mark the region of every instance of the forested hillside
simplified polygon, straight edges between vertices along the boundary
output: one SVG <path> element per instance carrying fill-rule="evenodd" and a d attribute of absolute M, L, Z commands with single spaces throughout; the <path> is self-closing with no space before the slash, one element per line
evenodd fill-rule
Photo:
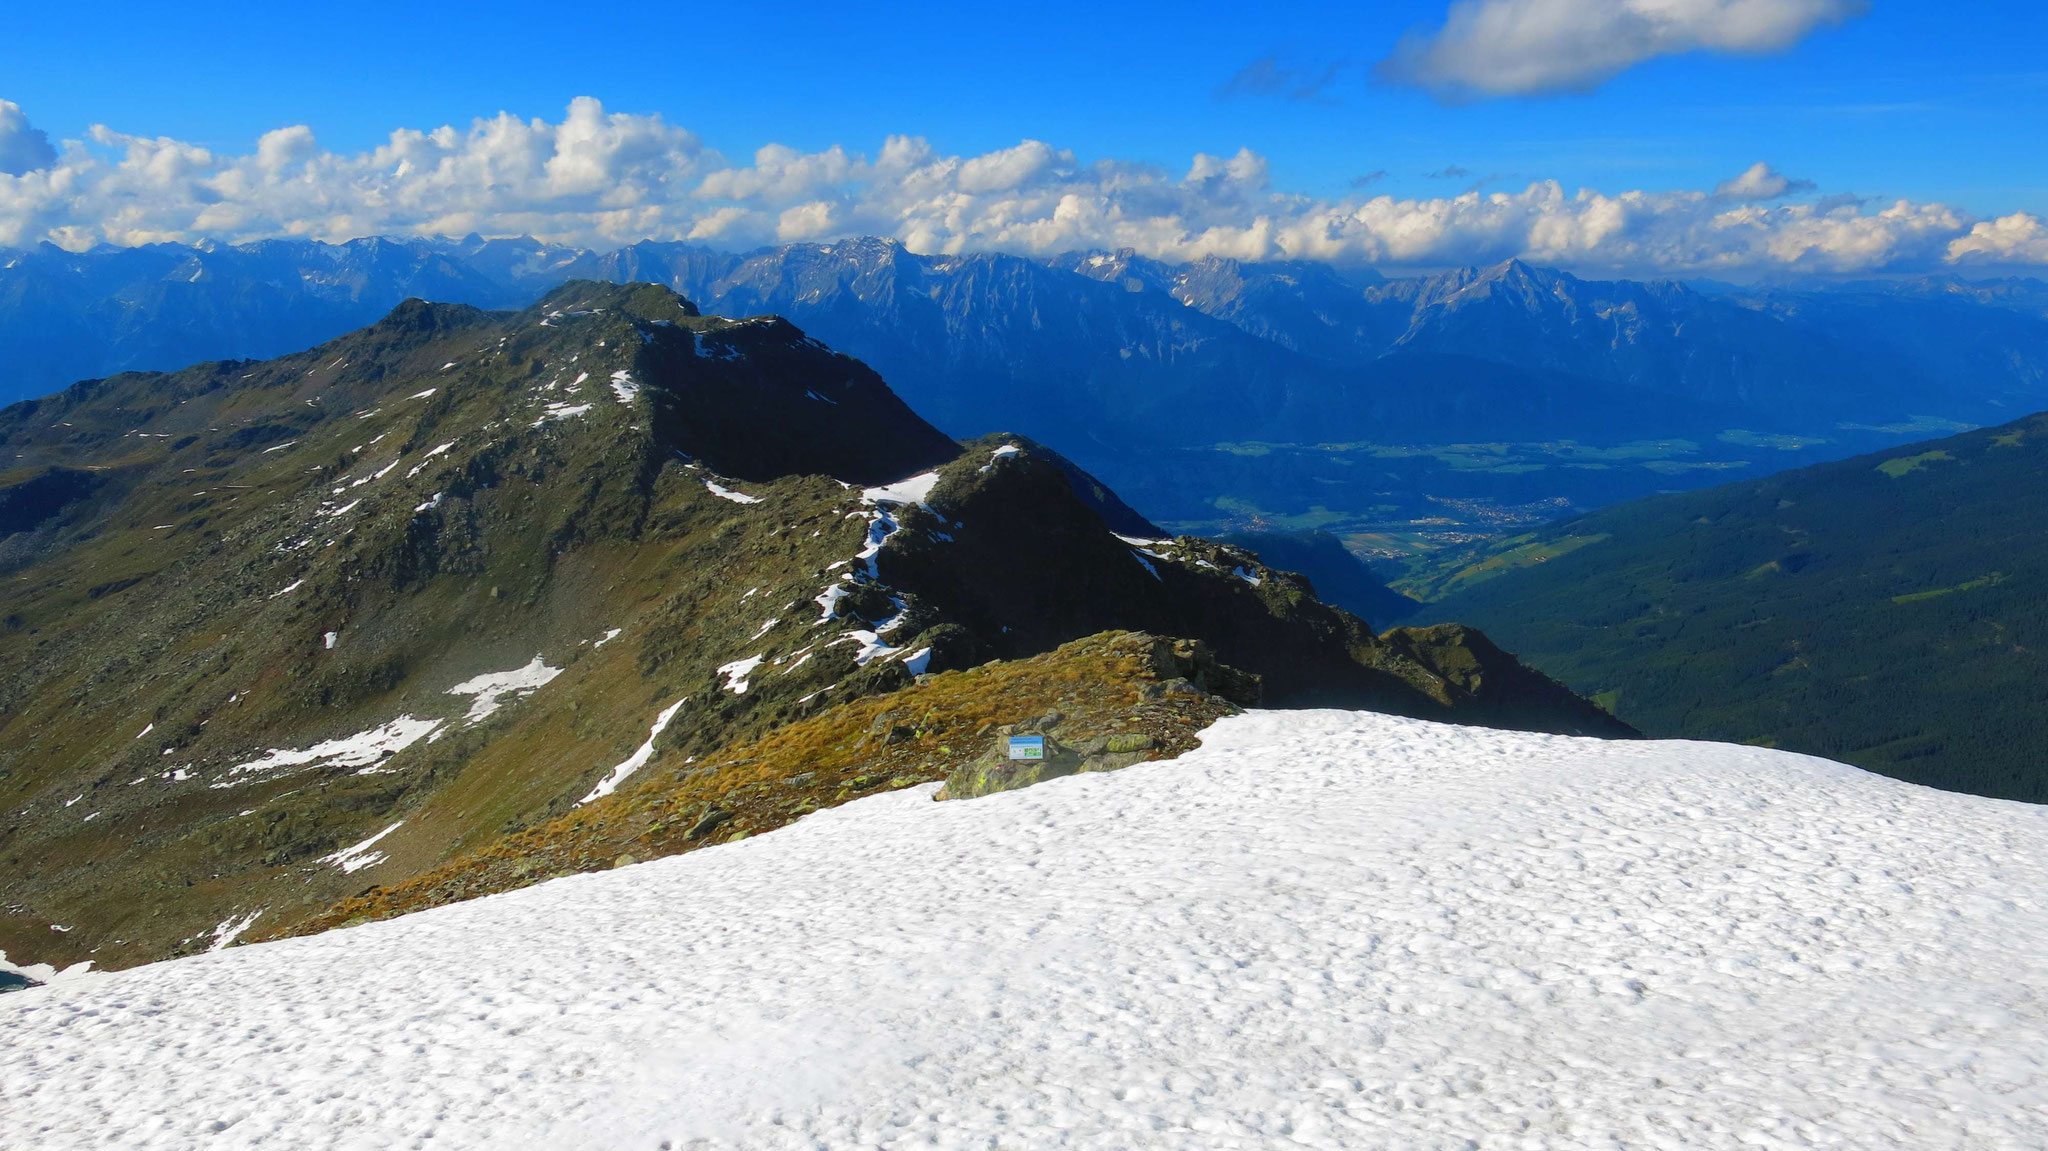
<path fill-rule="evenodd" d="M 2003 426 L 1728 486 L 1624 504 L 1513 539 L 1434 580 L 1429 616 L 1474 623 L 1553 676 L 1598 699 L 1648 734 L 1754 742 L 1832 757 L 1912 781 L 2001 797 L 2048 802 L 2048 488 L 2048 413 Z"/>

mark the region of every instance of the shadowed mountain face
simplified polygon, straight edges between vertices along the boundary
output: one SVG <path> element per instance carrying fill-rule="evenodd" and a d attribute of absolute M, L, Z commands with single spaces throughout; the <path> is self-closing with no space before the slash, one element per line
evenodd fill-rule
<path fill-rule="evenodd" d="M 1023 436 L 957 444 L 917 415 L 872 371 L 777 318 L 713 319 L 665 288 L 576 281 L 517 313 L 407 301 L 373 325 L 295 356 L 106 378 L 0 411 L 0 608 L 0 791 L 11 811 L 0 845 L 9 880 L 0 944 L 14 958 L 127 963 L 205 948 L 243 930 L 273 934 L 372 884 L 392 884 L 566 811 L 650 764 L 686 776 L 698 757 L 944 670 L 1033 656 L 1102 629 L 1133 629 L 1204 642 L 1224 664 L 1262 677 L 1266 703 L 1364 706 L 1451 720 L 1614 735 L 1627 729 L 1467 631 L 1450 627 L 1381 635 L 1245 552 L 1193 539 L 1167 540 L 1091 475 Z"/>
<path fill-rule="evenodd" d="M 1826 756 L 1930 786 L 2037 802 L 2048 801 L 2048 666 L 2048 497 L 2048 414 L 2002 426 L 1718 488 L 1616 506 L 1508 541 L 1441 580 L 1424 618 L 1454 618 L 1478 624 L 1563 681 L 1607 701 L 1620 715 L 1654 735 L 1756 742 Z"/>
<path fill-rule="evenodd" d="M 1357 615 L 1377 627 L 1385 627 L 1414 615 L 1422 605 L 1389 587 L 1369 566 L 1358 559 L 1334 536 L 1326 532 L 1241 532 L 1219 537 L 1219 541 L 1251 550 L 1270 566 L 1298 572 L 1312 579 L 1320 598 Z"/>

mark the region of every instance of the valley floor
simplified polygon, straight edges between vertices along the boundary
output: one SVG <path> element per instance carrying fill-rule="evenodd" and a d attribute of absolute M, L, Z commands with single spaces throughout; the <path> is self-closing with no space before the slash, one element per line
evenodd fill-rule
<path fill-rule="evenodd" d="M 45 1148 L 726 1147 L 2039 1147 L 2048 1135 L 2048 810 L 1921 789 L 1807 757 L 1717 744 L 1603 741 L 1489 731 L 1345 712 L 1256 712 L 1219 721 L 1186 757 L 960 803 L 929 803 L 929 786 L 864 799 L 738 843 L 322 935 L 240 948 L 0 996 L 0 1146 Z"/>

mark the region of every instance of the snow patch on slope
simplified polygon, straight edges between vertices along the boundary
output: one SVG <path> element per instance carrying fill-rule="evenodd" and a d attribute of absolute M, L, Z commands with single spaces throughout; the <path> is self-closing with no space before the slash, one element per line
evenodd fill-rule
<path fill-rule="evenodd" d="M 994 449 L 991 453 L 989 463 L 981 466 L 977 473 L 985 474 L 991 471 L 1000 460 L 1020 454 L 1023 448 L 1014 443 L 1009 443 Z"/>
<path fill-rule="evenodd" d="M 864 489 L 862 495 L 864 501 L 877 504 L 912 504 L 925 505 L 940 477 L 939 471 L 931 471 L 888 484 Z"/>
<path fill-rule="evenodd" d="M 320 767 L 356 767 L 362 773 L 373 772 L 377 764 L 428 736 L 441 726 L 441 720 L 402 715 L 387 723 L 352 735 L 319 742 L 303 749 L 272 749 L 257 758 L 234 765 L 226 772 L 230 785 L 237 776 L 266 774 L 289 768 Z"/>
<path fill-rule="evenodd" d="M 403 825 L 403 821 L 393 823 L 361 842 L 326 856 L 320 857 L 319 862 L 331 864 L 347 874 L 375 866 L 385 861 L 387 857 L 385 853 L 371 850 L 378 842 Z"/>
<path fill-rule="evenodd" d="M 224 920 L 211 931 L 213 941 L 208 948 L 208 952 L 219 952 L 230 946 L 253 925 L 265 909 L 258 909 L 238 918 L 232 916 Z"/>
<path fill-rule="evenodd" d="M 762 502 L 761 498 L 727 488 L 707 478 L 702 481 L 707 489 L 715 496 L 734 502 L 745 504 L 753 504 Z"/>
<path fill-rule="evenodd" d="M 726 690 L 734 694 L 745 694 L 749 688 L 749 676 L 766 660 L 764 655 L 755 655 L 721 665 L 717 670 L 726 680 Z"/>
<path fill-rule="evenodd" d="M 843 583 L 836 583 L 829 586 L 812 600 L 821 607 L 821 614 L 815 622 L 819 624 L 831 623 L 838 615 L 838 604 L 854 589 Z"/>
<path fill-rule="evenodd" d="M 422 458 L 421 462 L 417 464 L 407 472 L 406 478 L 413 478 L 428 467 L 433 459 L 445 453 L 454 446 L 457 441 L 450 441 L 433 447 Z"/>
<path fill-rule="evenodd" d="M 562 669 L 548 666 L 538 652 L 529 663 L 520 668 L 477 676 L 447 689 L 447 694 L 474 697 L 464 721 L 471 725 L 481 722 L 497 712 L 510 697 L 514 700 L 526 698 L 561 674 Z"/>
<path fill-rule="evenodd" d="M 579 806 L 613 793 L 618 786 L 652 760 L 655 752 L 655 743 L 687 700 L 686 696 L 662 711 L 655 721 L 645 742 L 628 758 L 615 766 L 591 791 L 578 801 Z"/>
<path fill-rule="evenodd" d="M 533 422 L 532 426 L 538 428 L 551 421 L 559 421 L 582 416 L 591 411 L 594 405 L 590 403 L 575 404 L 566 402 L 556 402 L 546 405 L 542 415 Z"/>

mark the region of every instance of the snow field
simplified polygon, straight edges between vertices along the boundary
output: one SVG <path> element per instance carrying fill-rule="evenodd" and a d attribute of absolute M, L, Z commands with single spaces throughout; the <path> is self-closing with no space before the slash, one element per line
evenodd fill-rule
<path fill-rule="evenodd" d="M 70 1147 L 1203 1148 L 2037 1147 L 2048 1140 L 2048 810 L 1917 789 L 1809 757 L 1722 745 L 1539 737 L 1346 712 L 1256 712 L 1218 722 L 1183 760 L 1067 779 L 974 801 L 932 804 L 929 786 L 865 799 L 747 841 L 306 939 L 252 946 L 0 996 L 0 1146 Z"/>

